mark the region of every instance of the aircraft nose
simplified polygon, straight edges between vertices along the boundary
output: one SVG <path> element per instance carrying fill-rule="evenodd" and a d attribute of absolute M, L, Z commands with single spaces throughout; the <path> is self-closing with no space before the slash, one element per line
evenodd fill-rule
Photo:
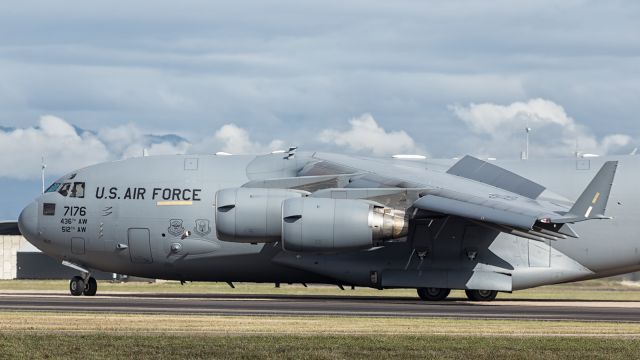
<path fill-rule="evenodd" d="M 24 237 L 31 241 L 35 240 L 39 237 L 38 226 L 38 202 L 33 202 L 24 208 L 19 216 L 18 220 L 18 224 L 20 231 Z"/>

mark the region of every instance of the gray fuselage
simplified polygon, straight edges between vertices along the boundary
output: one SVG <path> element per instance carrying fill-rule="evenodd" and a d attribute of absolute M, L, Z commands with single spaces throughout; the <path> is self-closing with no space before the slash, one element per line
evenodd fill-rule
<path fill-rule="evenodd" d="M 550 241 L 536 241 L 504 233 L 490 233 L 462 219 L 451 219 L 447 233 L 428 244 L 429 252 L 418 257 L 412 244 L 422 236 L 419 223 L 413 224 L 409 237 L 367 250 L 342 251 L 333 253 L 304 253 L 284 251 L 280 243 L 236 243 L 217 240 L 214 213 L 216 192 L 221 189 L 239 187 L 251 181 L 299 176 L 308 164 L 322 159 L 347 169 L 355 169 L 382 183 L 387 179 L 396 179 L 389 187 L 447 187 L 446 179 L 441 176 L 455 161 L 451 160 L 411 160 L 373 159 L 330 154 L 300 153 L 293 159 L 283 159 L 282 154 L 254 156 L 177 155 L 137 158 L 95 165 L 71 173 L 57 181 L 58 185 L 82 183 L 83 196 L 64 196 L 57 190 L 45 193 L 23 211 L 20 220 L 21 231 L 30 242 L 50 256 L 90 269 L 152 278 L 201 281 L 220 281 L 329 283 L 383 288 L 412 287 L 470 288 L 474 274 L 495 274 L 476 278 L 476 287 L 508 291 L 555 283 L 601 277 L 640 270 L 640 239 L 637 228 L 640 206 L 637 180 L 640 175 L 640 158 L 635 156 L 618 157 L 619 165 L 605 215 L 613 218 L 575 224 L 574 228 L 581 237 Z M 574 159 L 555 160 L 499 161 L 493 163 L 545 186 L 562 202 L 575 200 L 604 162 L 606 158 Z M 349 182 L 344 188 L 372 187 L 365 176 L 358 181 Z"/>

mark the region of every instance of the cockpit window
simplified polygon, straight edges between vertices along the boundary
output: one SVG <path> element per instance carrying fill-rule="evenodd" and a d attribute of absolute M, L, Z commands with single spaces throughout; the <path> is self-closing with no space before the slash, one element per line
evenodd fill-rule
<path fill-rule="evenodd" d="M 84 198 L 85 188 L 85 183 L 83 182 L 74 182 L 69 196 L 72 197 L 80 198 Z"/>
<path fill-rule="evenodd" d="M 56 192 L 60 186 L 62 184 L 56 182 L 49 186 L 45 192 L 47 193 L 52 192 Z"/>
<path fill-rule="evenodd" d="M 65 197 L 68 195 L 71 185 L 70 183 L 65 183 L 59 188 L 58 193 Z"/>
<path fill-rule="evenodd" d="M 76 182 L 72 183 L 66 182 L 62 184 L 59 183 L 55 183 L 49 187 L 46 192 L 52 192 L 56 191 L 65 197 L 84 198 L 85 194 L 85 182 Z"/>

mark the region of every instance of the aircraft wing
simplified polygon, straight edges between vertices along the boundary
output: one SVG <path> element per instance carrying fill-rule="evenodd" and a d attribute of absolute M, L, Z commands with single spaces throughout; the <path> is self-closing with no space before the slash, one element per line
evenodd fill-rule
<path fill-rule="evenodd" d="M 604 214 L 618 163 L 614 161 L 605 163 L 575 203 L 569 209 L 538 197 L 545 191 L 543 187 L 497 166 L 471 157 L 465 157 L 448 171 L 448 174 L 475 182 L 480 182 L 502 191 L 490 192 L 478 191 L 479 187 L 475 187 L 475 192 L 463 192 L 458 185 L 457 190 L 441 189 L 427 190 L 413 203 L 413 207 L 427 212 L 427 216 L 458 216 L 504 232 L 537 240 L 549 239 L 554 240 L 562 238 L 579 236 L 570 228 L 569 224 L 582 221 L 606 218 Z"/>
<path fill-rule="evenodd" d="M 298 178 L 288 178 L 257 180 L 246 183 L 244 187 L 290 188 L 308 191 L 315 197 L 332 197 L 354 199 L 366 199 L 392 208 L 406 210 L 410 219 L 433 219 L 454 216 L 503 232 L 536 240 L 556 240 L 568 237 L 579 237 L 569 224 L 596 219 L 605 219 L 605 211 L 618 163 L 613 160 L 605 163 L 575 203 L 551 193 L 542 185 L 491 163 L 467 155 L 451 166 L 442 164 L 420 163 L 411 164 L 351 157 L 333 154 L 314 153 L 311 160 L 298 172 Z"/>
<path fill-rule="evenodd" d="M 17 221 L 0 221 L 0 235 L 21 235 L 20 230 L 19 230 Z"/>

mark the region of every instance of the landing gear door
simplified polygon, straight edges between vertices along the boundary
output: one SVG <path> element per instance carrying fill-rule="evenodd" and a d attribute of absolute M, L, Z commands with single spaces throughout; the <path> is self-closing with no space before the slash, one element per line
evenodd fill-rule
<path fill-rule="evenodd" d="M 153 262 L 150 245 L 150 234 L 149 229 L 145 228 L 128 228 L 128 239 L 131 262 L 141 264 L 149 264 Z"/>

